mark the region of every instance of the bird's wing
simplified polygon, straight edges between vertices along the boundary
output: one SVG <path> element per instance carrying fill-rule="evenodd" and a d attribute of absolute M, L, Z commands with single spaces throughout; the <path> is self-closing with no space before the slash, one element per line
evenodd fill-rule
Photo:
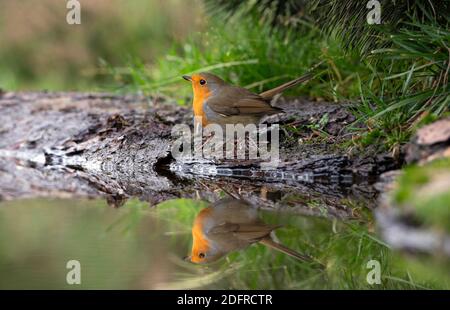
<path fill-rule="evenodd" d="M 214 237 L 226 236 L 246 243 L 250 243 L 258 241 L 268 236 L 271 232 L 273 230 L 279 226 L 266 225 L 268 224 L 257 221 L 259 222 L 241 223 L 237 224 L 233 223 L 225 222 L 212 228 L 209 232 Z"/>
<path fill-rule="evenodd" d="M 216 235 L 221 234 L 229 234 L 239 229 L 239 224 L 231 223 L 228 222 L 224 222 L 220 224 L 211 228 L 208 232 L 208 234 Z"/>
<path fill-rule="evenodd" d="M 207 99 L 205 103 L 215 112 L 225 116 L 240 115 L 262 115 L 279 113 L 281 109 L 271 106 L 269 101 L 266 100 L 258 95 L 251 92 L 243 88 L 230 86 L 221 91 L 221 92 Z"/>

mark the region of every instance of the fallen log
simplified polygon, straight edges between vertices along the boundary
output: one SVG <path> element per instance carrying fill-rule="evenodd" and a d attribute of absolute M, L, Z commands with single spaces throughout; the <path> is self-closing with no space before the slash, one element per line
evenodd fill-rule
<path fill-rule="evenodd" d="M 292 113 L 275 117 L 267 122 L 279 122 L 288 127 L 301 128 L 301 133 L 293 135 L 286 131 L 282 134 L 281 149 L 281 164 L 277 169 L 263 172 L 258 165 L 250 161 L 230 163 L 211 163 L 207 168 L 201 163 L 175 161 L 171 155 L 171 129 L 176 124 L 193 122 L 189 108 L 138 95 L 119 95 L 82 93 L 7 92 L 0 94 L 0 199 L 5 200 L 44 196 L 73 197 L 105 197 L 113 206 L 119 206 L 130 197 L 137 197 L 153 205 L 167 199 L 182 197 L 197 197 L 201 191 L 204 199 L 213 200 L 217 189 L 224 188 L 230 191 L 238 190 L 248 199 L 263 208 L 287 209 L 303 214 L 339 217 L 352 217 L 354 213 L 339 202 L 349 196 L 373 202 L 377 192 L 369 186 L 380 173 L 397 167 L 398 163 L 388 155 L 349 156 L 336 150 L 335 144 L 351 137 L 346 133 L 346 125 L 354 121 L 346 106 L 326 103 L 314 103 L 299 99 L 289 101 L 281 100 L 279 104 L 288 106 Z M 319 128 L 326 136 L 307 143 L 298 143 L 314 135 L 314 125 L 322 120 L 325 114 L 328 120 Z M 305 196 L 319 198 L 323 208 L 312 208 L 298 199 Z"/>

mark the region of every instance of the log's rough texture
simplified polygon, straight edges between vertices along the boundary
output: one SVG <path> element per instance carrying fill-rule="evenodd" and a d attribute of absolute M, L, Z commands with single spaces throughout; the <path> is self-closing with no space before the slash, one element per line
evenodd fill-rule
<path fill-rule="evenodd" d="M 132 195 L 143 196 L 150 195 L 155 191 L 159 193 L 170 192 L 169 182 L 163 177 L 156 175 L 153 166 L 158 159 L 166 157 L 170 149 L 170 133 L 173 122 L 182 122 L 187 114 L 185 109 L 166 104 L 153 104 L 144 97 L 136 96 L 114 96 L 108 95 L 67 93 L 61 94 L 25 93 L 21 94 L 7 93 L 0 98 L 0 138 L 1 160 L 0 195 L 3 199 L 47 195 L 85 195 L 91 197 L 110 195 L 118 197 L 126 193 Z M 133 179 L 138 171 L 141 178 Z"/>
<path fill-rule="evenodd" d="M 275 171 L 261 172 L 258 165 L 249 161 L 213 164 L 216 174 L 210 175 L 201 163 L 179 163 L 174 161 L 170 153 L 172 140 L 171 131 L 175 124 L 192 122 L 191 111 L 187 108 L 137 95 L 116 96 L 107 94 L 73 93 L 14 93 L 8 92 L 0 94 L 0 199 L 11 199 L 41 196 L 62 196 L 105 197 L 113 206 L 119 206 L 130 197 L 137 197 L 152 204 L 171 198 L 200 196 L 213 201 L 216 189 L 239 190 L 248 199 L 263 208 L 288 208 L 298 213 L 327 215 L 337 217 L 348 217 L 354 214 L 340 204 L 340 199 L 348 199 L 349 194 L 356 199 L 373 200 L 376 193 L 368 184 L 380 173 L 395 168 L 397 163 L 387 155 L 350 156 L 337 152 L 335 145 L 349 138 L 344 126 L 354 121 L 353 116 L 341 105 L 312 103 L 300 100 L 287 101 L 281 100 L 278 104 L 286 106 L 293 112 L 271 118 L 268 122 L 279 122 L 288 128 L 294 126 L 302 129 L 300 134 L 291 135 L 288 131 L 283 133 L 280 152 L 282 163 Z M 323 209 L 312 208 L 301 201 L 306 201 L 305 197 L 320 199 Z M 324 137 L 314 139 L 318 121 Z M 325 114 L 327 119 L 321 122 Z"/>

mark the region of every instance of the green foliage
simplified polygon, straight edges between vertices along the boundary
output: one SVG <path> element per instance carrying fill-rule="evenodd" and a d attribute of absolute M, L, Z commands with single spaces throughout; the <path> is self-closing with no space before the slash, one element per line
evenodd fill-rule
<path fill-rule="evenodd" d="M 450 87 L 448 83 L 449 61 L 450 31 L 438 28 L 434 25 L 427 25 L 415 23 L 410 25 L 411 29 L 405 28 L 400 30 L 398 34 L 391 35 L 393 47 L 389 49 L 374 50 L 372 54 L 379 54 L 384 57 L 384 64 L 380 65 L 380 69 L 389 69 L 389 74 L 383 78 L 386 86 L 380 87 L 379 96 L 386 106 L 377 112 L 373 117 L 381 117 L 391 112 L 402 115 L 401 123 L 408 123 L 414 121 L 424 112 L 438 116 L 447 111 L 450 105 Z"/>
<path fill-rule="evenodd" d="M 393 40 L 388 34 L 394 34 L 410 22 L 426 23 L 434 23 L 439 28 L 445 29 L 449 24 L 449 20 L 450 2 L 439 0 L 405 0 L 401 1 L 391 0 L 380 0 L 381 18 L 381 25 L 370 25 L 366 22 L 369 11 L 367 7 L 368 1 L 350 0 L 313 0 L 309 9 L 310 13 L 316 18 L 318 25 L 327 32 L 340 38 L 346 48 L 350 48 L 358 50 L 363 55 L 367 55 L 374 49 L 378 49 L 391 46 Z"/>
<path fill-rule="evenodd" d="M 395 202 L 405 209 L 413 213 L 425 224 L 436 229 L 442 230 L 450 232 L 450 211 L 449 207 L 450 195 L 450 159 L 443 159 L 435 161 L 424 166 L 412 166 L 406 169 L 399 181 L 398 187 L 394 194 L 394 198 Z"/>
<path fill-rule="evenodd" d="M 252 1 L 230 0 L 205 0 L 205 6 L 207 11 L 210 15 L 228 19 L 232 17 L 250 15 L 260 24 L 270 25 L 271 27 L 294 28 L 300 28 L 305 21 L 309 21 L 312 19 L 307 15 L 309 1 L 305 0 L 256 0 Z"/>
<path fill-rule="evenodd" d="M 427 22 L 432 21 L 442 28 L 447 27 L 449 22 L 450 2 L 440 0 L 407 0 L 403 1 L 389 0 L 380 0 L 382 25 L 373 26 L 367 23 L 367 16 L 369 12 L 367 1 L 351 0 L 314 0 L 310 1 L 300 0 L 260 0 L 250 1 L 228 0 L 204 0 L 207 12 L 214 16 L 229 18 L 236 16 L 242 17 L 250 16 L 259 23 L 268 25 L 285 31 L 294 29 L 299 30 L 305 21 L 312 22 L 328 33 L 338 37 L 346 48 L 355 48 L 364 55 L 368 54 L 372 50 L 391 45 L 391 38 L 383 35 L 383 31 L 392 33 L 409 22 Z"/>
<path fill-rule="evenodd" d="M 360 85 L 360 98 L 361 104 L 357 106 L 357 116 L 372 128 L 378 128 L 383 137 L 382 141 L 386 144 L 388 148 L 394 149 L 408 140 L 413 131 L 423 118 L 436 119 L 448 112 L 450 105 L 450 87 L 448 83 L 450 34 L 448 28 L 440 26 L 436 20 L 430 20 L 426 23 L 421 22 L 417 19 L 412 22 L 405 23 L 398 25 L 396 30 L 384 28 L 377 31 L 390 48 L 379 48 L 371 51 L 365 62 L 372 72 L 365 76 L 361 74 Z M 370 131 L 362 135 L 371 135 Z"/>
<path fill-rule="evenodd" d="M 366 21 L 367 10 L 363 1 L 336 0 L 334 1 L 315 1 L 315 12 L 320 13 L 319 24 L 340 39 L 345 47 L 359 51 L 371 72 L 365 75 L 360 73 L 359 93 L 360 101 L 356 112 L 360 119 L 376 131 L 362 132 L 362 146 L 366 146 L 368 141 L 375 142 L 373 137 L 382 138 L 376 140 L 391 149 L 396 149 L 410 138 L 411 133 L 424 117 L 435 119 L 445 114 L 450 108 L 450 88 L 448 83 L 450 34 L 448 30 L 449 20 L 445 12 L 449 12 L 449 2 L 441 1 L 404 1 L 400 2 L 387 0 L 381 2 L 383 25 L 368 25 Z"/>
<path fill-rule="evenodd" d="M 139 90 L 149 94 L 160 92 L 181 102 L 185 102 L 186 97 L 192 97 L 191 89 L 181 77 L 182 74 L 189 74 L 202 71 L 212 71 L 232 83 L 246 87 L 257 93 L 304 74 L 308 70 L 315 69 L 316 78 L 305 85 L 293 89 L 286 95 L 304 95 L 316 98 L 323 98 L 336 101 L 340 98 L 351 96 L 350 92 L 357 89 L 357 80 L 354 71 L 364 71 L 364 69 L 355 57 L 348 56 L 344 58 L 338 43 L 332 40 L 328 41 L 320 36 L 320 31 L 310 24 L 307 32 L 300 35 L 294 31 L 290 33 L 272 28 L 266 25 L 255 27 L 250 20 L 232 20 L 225 25 L 210 21 L 210 26 L 206 32 L 194 34 L 185 44 L 175 47 L 159 60 L 157 66 L 150 68 L 139 62 L 132 62 L 128 73 L 120 76 L 124 89 L 129 90 Z"/>

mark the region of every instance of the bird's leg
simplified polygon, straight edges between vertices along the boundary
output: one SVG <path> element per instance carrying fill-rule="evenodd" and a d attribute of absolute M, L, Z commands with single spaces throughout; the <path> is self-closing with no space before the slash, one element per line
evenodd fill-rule
<path fill-rule="evenodd" d="M 209 134 L 203 137 L 202 136 L 202 140 L 201 144 L 197 145 L 197 148 L 195 150 L 195 154 L 202 154 L 202 158 L 203 156 L 203 149 L 206 144 L 214 137 L 214 135 L 213 133 L 209 133 Z"/>
<path fill-rule="evenodd" d="M 248 138 L 248 153 L 249 159 L 257 159 L 258 153 L 258 146 L 257 137 L 256 135 L 253 139 L 252 135 L 249 135 Z M 249 158 L 253 156 L 252 155 L 256 157 L 254 158 Z M 256 139 L 256 140 L 254 139 L 255 137 Z M 254 152 L 251 151 L 254 150 Z"/>

